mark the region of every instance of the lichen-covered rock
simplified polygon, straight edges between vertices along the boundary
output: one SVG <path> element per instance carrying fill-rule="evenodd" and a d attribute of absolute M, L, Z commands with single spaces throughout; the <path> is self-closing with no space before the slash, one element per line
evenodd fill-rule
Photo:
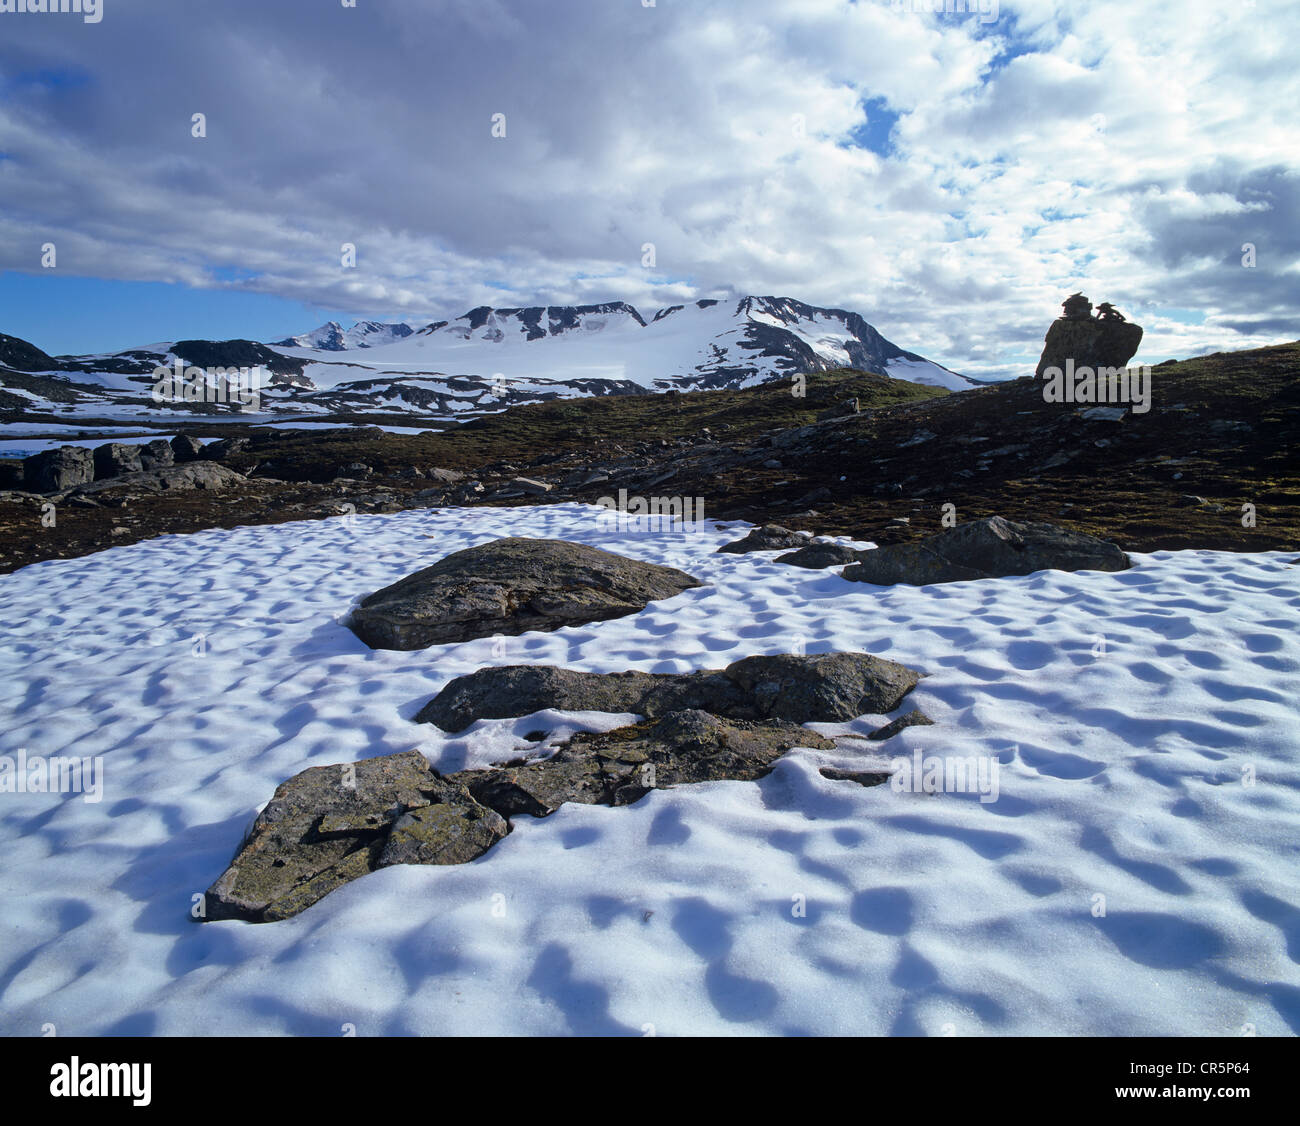
<path fill-rule="evenodd" d="M 725 719 L 693 708 L 603 733 L 578 733 L 560 747 L 552 757 L 535 763 L 480 771 L 461 771 L 447 779 L 464 785 L 478 801 L 508 815 L 523 813 L 544 817 L 565 803 L 629 805 L 651 790 L 665 786 L 720 780 L 755 780 L 769 773 L 774 762 L 794 746 L 831 750 L 836 746 L 830 739 L 794 724 Z"/>
<path fill-rule="evenodd" d="M 681 674 L 654 674 L 638 672 L 599 674 L 535 665 L 489 667 L 455 679 L 417 713 L 416 722 L 431 722 L 448 731 L 459 732 L 480 718 L 514 718 L 542 710 L 625 712 L 652 717 L 675 711 L 696 709 L 731 718 L 753 720 L 776 719 L 799 723 L 843 721 L 864 714 L 883 714 L 894 710 L 923 674 L 898 663 L 863 653 L 848 653 L 758 656 L 738 660 L 724 669 Z"/>
<path fill-rule="evenodd" d="M 425 864 L 448 865 L 465 863 L 478 857 L 509 832 L 508 824 L 500 814 L 473 801 L 440 802 L 413 809 L 402 815 L 393 825 L 378 861 L 379 867 L 397 864 Z"/>
<path fill-rule="evenodd" d="M 354 762 L 306 769 L 280 785 L 226 871 L 208 890 L 204 903 L 206 920 L 237 918 L 260 923 L 290 917 L 348 881 L 389 863 L 463 863 L 484 851 L 509 829 L 499 816 L 477 804 L 465 789 L 437 775 L 418 751 Z M 446 810 L 409 819 L 407 814 L 442 805 Z M 391 834 L 400 824 L 402 831 L 395 843 Z"/>
<path fill-rule="evenodd" d="M 845 580 L 880 585 L 904 584 L 921 585 L 996 577 L 1026 575 L 1046 569 L 1120 571 L 1132 566 L 1128 556 L 1113 543 L 1046 523 L 1020 523 L 995 516 L 962 524 L 916 542 L 890 545 L 861 553 L 858 563 L 845 568 L 841 574 Z"/>
<path fill-rule="evenodd" d="M 463 550 L 366 597 L 350 615 L 349 626 L 371 648 L 407 650 L 501 634 L 514 635 L 533 630 L 550 630 L 628 615 L 642 610 L 649 602 L 670 597 L 702 584 L 679 570 L 631 559 L 588 546 L 547 539 L 508 538 Z"/>

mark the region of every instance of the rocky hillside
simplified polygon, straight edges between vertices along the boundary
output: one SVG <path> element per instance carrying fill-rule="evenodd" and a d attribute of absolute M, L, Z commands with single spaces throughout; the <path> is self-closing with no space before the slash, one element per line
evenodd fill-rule
<path fill-rule="evenodd" d="M 1044 402 L 1042 382 L 1029 378 L 956 395 L 872 374 L 836 370 L 809 378 L 806 397 L 795 396 L 789 383 L 745 389 L 536 403 L 438 432 L 404 436 L 373 429 L 288 432 L 225 424 L 194 427 L 194 436 L 226 439 L 201 453 L 234 473 L 189 489 L 156 489 L 135 473 L 42 497 L 27 491 L 17 464 L 6 467 L 8 491 L 0 492 L 1 567 L 8 570 L 39 559 L 75 555 L 165 532 L 443 505 L 509 505 L 600 500 L 626 489 L 630 497 L 702 497 L 706 516 L 773 522 L 885 543 L 909 541 L 936 530 L 949 503 L 961 521 L 992 515 L 1057 523 L 1139 551 L 1199 547 L 1239 550 L 1295 549 L 1300 538 L 1300 342 L 1161 365 L 1152 372 L 1152 408 L 1146 413 Z M 54 500 L 57 526 L 41 526 L 41 506 Z"/>

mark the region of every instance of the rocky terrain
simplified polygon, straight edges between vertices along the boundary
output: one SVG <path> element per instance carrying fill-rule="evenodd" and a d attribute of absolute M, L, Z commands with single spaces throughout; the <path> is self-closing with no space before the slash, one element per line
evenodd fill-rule
<path fill-rule="evenodd" d="M 1250 550 L 1296 547 L 1300 532 L 1300 342 L 1159 365 L 1153 370 L 1151 410 L 1044 402 L 1042 382 L 1029 378 L 955 394 L 873 374 L 841 370 L 808 376 L 802 397 L 793 381 L 750 388 L 529 403 L 438 432 L 396 435 L 373 427 L 301 432 L 214 422 L 185 428 L 175 460 L 194 456 L 200 439 L 206 472 L 191 482 L 141 474 L 122 452 L 97 455 L 69 454 L 0 463 L 0 571 L 48 558 L 69 557 L 165 533 L 446 505 L 517 505 L 641 497 L 702 498 L 705 517 L 736 518 L 888 543 L 908 542 L 939 529 L 946 512 L 963 522 L 982 516 L 1053 523 L 1142 551 L 1196 547 Z M 72 475 L 50 479 L 50 461 L 69 461 Z"/>

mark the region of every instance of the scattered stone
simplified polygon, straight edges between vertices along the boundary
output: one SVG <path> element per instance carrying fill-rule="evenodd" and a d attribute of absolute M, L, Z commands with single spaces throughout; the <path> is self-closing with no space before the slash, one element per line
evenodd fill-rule
<path fill-rule="evenodd" d="M 924 674 L 897 663 L 865 653 L 843 652 L 830 654 L 754 656 L 737 661 L 723 669 L 680 674 L 630 672 L 598 674 L 539 665 L 520 665 L 486 668 L 454 679 L 416 714 L 416 722 L 430 722 L 449 732 L 460 732 L 479 719 L 513 718 L 547 710 L 629 713 L 651 717 L 685 709 L 701 710 L 734 719 L 800 722 L 841 722 L 866 714 L 886 714 L 894 710 Z"/>
<path fill-rule="evenodd" d="M 533 479 L 522 477 L 517 477 L 508 482 L 507 488 L 515 490 L 527 495 L 542 495 L 551 491 L 554 487 L 553 485 Z"/>
<path fill-rule="evenodd" d="M 744 553 L 802 547 L 810 543 L 812 536 L 805 532 L 795 532 L 778 525 L 764 525 L 754 529 L 743 538 L 718 548 L 718 553 Z"/>
<path fill-rule="evenodd" d="M 1079 411 L 1082 418 L 1088 421 L 1122 421 L 1128 412 L 1128 407 L 1118 407 L 1096 406 Z"/>
<path fill-rule="evenodd" d="M 869 740 L 882 741 L 892 737 L 907 728 L 920 725 L 933 725 L 934 722 L 919 709 L 914 709 L 906 714 L 875 730 L 868 735 Z"/>
<path fill-rule="evenodd" d="M 860 561 L 841 572 L 845 580 L 883 585 L 901 584 L 920 585 L 994 577 L 1026 575 L 1046 569 L 1120 571 L 1132 566 L 1128 556 L 1114 544 L 1046 523 L 1021 523 L 994 517 L 968 522 L 913 543 L 889 545 L 861 553 Z"/>
<path fill-rule="evenodd" d="M 407 650 L 501 634 L 515 635 L 534 630 L 550 630 L 623 616 L 640 611 L 651 601 L 668 598 L 703 584 L 678 570 L 623 557 L 600 549 L 549 539 L 507 538 L 457 552 L 363 599 L 349 618 L 350 629 L 371 648 Z"/>
<path fill-rule="evenodd" d="M 812 569 L 821 569 L 855 562 L 864 554 L 861 550 L 834 543 L 815 543 L 795 551 L 777 557 L 776 562 Z"/>
<path fill-rule="evenodd" d="M 334 474 L 336 479 L 356 479 L 371 476 L 374 472 L 372 467 L 364 463 L 354 462 L 339 467 Z"/>
<path fill-rule="evenodd" d="M 424 475 L 429 479 L 444 484 L 453 484 L 462 481 L 465 475 L 458 471 L 440 468 L 430 468 L 424 471 Z"/>

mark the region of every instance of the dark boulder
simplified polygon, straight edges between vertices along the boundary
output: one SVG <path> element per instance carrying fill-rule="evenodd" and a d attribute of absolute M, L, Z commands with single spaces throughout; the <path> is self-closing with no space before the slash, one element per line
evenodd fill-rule
<path fill-rule="evenodd" d="M 813 537 L 807 532 L 795 532 L 778 525 L 764 525 L 754 529 L 743 538 L 724 545 L 718 549 L 718 553 L 743 553 L 798 548 L 808 545 Z"/>
<path fill-rule="evenodd" d="M 178 434 L 171 441 L 174 463 L 182 463 L 200 459 L 203 455 L 204 446 L 201 441 L 189 434 Z"/>
<path fill-rule="evenodd" d="M 165 468 L 172 466 L 176 459 L 172 445 L 167 440 L 157 439 L 138 447 L 141 468 L 146 471 Z"/>
<path fill-rule="evenodd" d="M 119 443 L 109 443 L 95 448 L 93 454 L 95 479 L 99 480 L 119 477 L 129 473 L 140 472 L 143 467 L 138 446 Z"/>
<path fill-rule="evenodd" d="M 1143 337 L 1143 327 L 1120 319 L 1091 317 L 1080 307 L 1075 314 L 1058 318 L 1050 325 L 1035 375 L 1041 378 L 1048 368 L 1066 369 L 1067 360 L 1072 360 L 1074 368 L 1086 367 L 1095 371 L 1100 367 L 1123 369 L 1136 353 Z"/>
<path fill-rule="evenodd" d="M 91 482 L 95 475 L 94 457 L 90 449 L 66 445 L 29 456 L 24 461 L 25 488 L 38 493 L 53 493 Z"/>
<path fill-rule="evenodd" d="M 560 747 L 552 757 L 532 764 L 450 774 L 448 780 L 465 786 L 476 800 L 509 816 L 524 813 L 544 817 L 566 802 L 617 806 L 631 804 L 651 790 L 663 786 L 721 780 L 755 780 L 769 773 L 774 762 L 794 746 L 834 750 L 834 741 L 794 724 L 725 719 L 700 710 L 684 710 L 604 733 L 578 733 Z"/>
<path fill-rule="evenodd" d="M 830 543 L 815 543 L 810 545 L 777 557 L 776 562 L 811 569 L 821 569 L 855 562 L 862 557 L 863 551 L 840 544 Z"/>
<path fill-rule="evenodd" d="M 902 584 L 919 585 L 1005 576 L 1019 576 L 1050 569 L 1069 571 L 1086 570 L 1119 571 L 1132 566 L 1128 556 L 1114 544 L 1046 523 L 1023 523 L 992 517 L 966 523 L 915 542 L 890 545 L 861 553 L 859 562 L 846 568 L 841 574 L 845 580 L 883 585 Z"/>
<path fill-rule="evenodd" d="M 702 583 L 680 571 L 623 557 L 599 549 L 558 540 L 507 538 L 460 551 L 364 598 L 349 618 L 350 629 L 371 648 L 407 650 L 495 635 L 516 635 L 532 630 L 551 630 L 634 614 L 653 601 L 672 597 Z"/>

